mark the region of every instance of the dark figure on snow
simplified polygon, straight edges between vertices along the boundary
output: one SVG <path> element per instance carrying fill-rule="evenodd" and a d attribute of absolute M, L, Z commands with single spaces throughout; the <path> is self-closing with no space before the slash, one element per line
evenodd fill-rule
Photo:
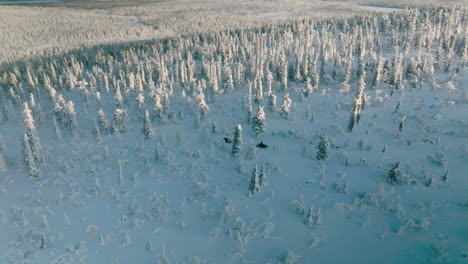
<path fill-rule="evenodd" d="M 228 138 L 226 137 L 222 138 L 224 139 L 224 142 L 229 143 L 233 142 Z"/>
<path fill-rule="evenodd" d="M 262 142 L 261 141 L 258 145 L 257 143 L 257 147 L 260 148 L 268 148 L 268 145 L 267 145 Z"/>

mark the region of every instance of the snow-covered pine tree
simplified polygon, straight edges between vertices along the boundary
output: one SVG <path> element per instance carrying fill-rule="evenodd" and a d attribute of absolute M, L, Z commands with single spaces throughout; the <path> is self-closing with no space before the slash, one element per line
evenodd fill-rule
<path fill-rule="evenodd" d="M 242 132 L 242 128 L 240 124 L 238 124 L 235 126 L 234 135 L 232 146 L 232 154 L 235 155 L 240 155 L 240 154 L 242 151 L 243 147 Z"/>
<path fill-rule="evenodd" d="M 154 131 L 152 127 L 150 119 L 148 110 L 145 111 L 144 124 L 143 129 L 143 133 L 145 140 L 150 140 L 154 135 Z"/>
<path fill-rule="evenodd" d="M 282 118 L 287 119 L 289 118 L 289 113 L 292 102 L 289 96 L 289 93 L 285 93 L 282 100 L 280 111 Z"/>
<path fill-rule="evenodd" d="M 256 114 L 253 119 L 252 123 L 252 127 L 255 135 L 258 137 L 262 136 L 266 131 L 265 122 L 265 113 L 263 109 L 263 106 L 259 106 L 258 110 L 257 110 Z"/>
<path fill-rule="evenodd" d="M 325 136 L 321 135 L 319 144 L 317 146 L 318 151 L 316 157 L 317 160 L 326 160 L 328 157 L 328 153 L 330 146 L 330 144 L 327 136 Z"/>

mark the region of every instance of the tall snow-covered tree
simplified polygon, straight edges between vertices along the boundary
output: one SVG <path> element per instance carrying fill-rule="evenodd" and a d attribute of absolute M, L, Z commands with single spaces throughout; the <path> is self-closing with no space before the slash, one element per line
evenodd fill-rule
<path fill-rule="evenodd" d="M 254 133 L 257 137 L 259 137 L 263 135 L 266 131 L 265 122 L 266 116 L 265 118 L 265 113 L 263 109 L 263 106 L 259 106 L 258 110 L 257 110 L 256 114 L 253 119 L 252 125 Z"/>
<path fill-rule="evenodd" d="M 374 78 L 373 76 L 371 87 L 376 87 L 379 83 L 381 81 L 382 75 L 382 58 L 383 57 L 379 56 L 376 63 L 375 67 L 374 71 L 375 69 Z"/>
<path fill-rule="evenodd" d="M 395 88 L 399 89 L 401 85 L 402 81 L 403 72 L 402 67 L 402 55 L 398 53 L 397 53 L 394 58 L 393 66 L 393 70 L 390 77 L 389 84 L 394 86 Z"/>
<path fill-rule="evenodd" d="M 348 129 L 349 131 L 353 131 L 357 123 L 358 124 L 359 124 L 361 116 L 361 112 L 363 104 L 364 97 L 365 95 L 364 91 L 365 87 L 365 73 L 363 73 L 360 78 L 358 82 L 358 89 L 354 99 L 353 102 L 350 119 L 348 123 Z"/>
<path fill-rule="evenodd" d="M 69 129 L 70 133 L 74 135 L 75 134 L 77 133 L 78 125 L 76 118 L 76 113 L 74 109 L 74 105 L 72 101 L 70 101 L 66 104 L 65 109 L 67 116 L 67 121 L 65 124 L 65 126 Z"/>
<path fill-rule="evenodd" d="M 0 134 L 0 172 L 5 171 L 7 170 L 7 166 L 5 158 L 5 151 L 6 153 L 5 145 L 4 145 L 2 136 Z"/>
<path fill-rule="evenodd" d="M 255 167 L 252 174 L 249 186 L 249 196 L 254 195 L 259 192 L 260 188 L 259 178 L 258 169 L 256 165 Z"/>
<path fill-rule="evenodd" d="M 152 127 L 149 115 L 149 113 L 146 109 L 145 114 L 144 121 L 143 132 L 143 133 L 145 140 L 150 140 L 154 135 L 154 131 Z"/>
<path fill-rule="evenodd" d="M 23 148 L 23 154 L 24 158 L 28 171 L 31 176 L 38 177 L 40 176 L 40 170 L 41 166 L 44 162 L 44 157 L 42 152 L 42 148 L 38 134 L 37 134 L 31 110 L 29 108 L 27 103 L 25 101 L 23 111 L 24 119 L 26 130 L 23 136 L 22 142 Z"/>
<path fill-rule="evenodd" d="M 267 180 L 266 169 L 265 162 L 263 162 L 260 170 L 259 179 L 259 186 L 262 187 L 266 186 L 267 184 Z"/>
<path fill-rule="evenodd" d="M 276 96 L 273 91 L 269 91 L 268 94 L 268 107 L 270 111 L 275 111 L 276 107 L 276 98 L 277 100 Z"/>
<path fill-rule="evenodd" d="M 110 124 L 105 115 L 105 114 L 101 107 L 98 111 L 98 124 L 99 128 L 102 133 L 106 134 L 110 132 L 110 128 L 111 128 Z"/>
<path fill-rule="evenodd" d="M 93 122 L 93 133 L 95 136 L 96 141 L 98 144 L 102 143 L 102 138 L 100 130 L 98 125 L 96 121 L 94 119 Z"/>
<path fill-rule="evenodd" d="M 235 155 L 240 155 L 241 151 L 242 153 L 243 145 L 242 132 L 242 128 L 240 124 L 237 124 L 235 127 L 234 131 L 234 135 L 232 147 L 232 153 Z"/>
<path fill-rule="evenodd" d="M 261 76 L 258 75 L 256 79 L 256 90 L 255 99 L 255 103 L 258 104 L 262 103 L 263 99 L 263 87 L 262 80 Z"/>

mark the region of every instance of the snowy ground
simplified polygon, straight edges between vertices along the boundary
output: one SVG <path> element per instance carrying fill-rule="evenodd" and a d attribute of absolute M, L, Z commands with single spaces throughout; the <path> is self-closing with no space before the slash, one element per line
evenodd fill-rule
<path fill-rule="evenodd" d="M 145 143 L 140 132 L 141 122 L 132 122 L 131 133 L 121 137 L 105 136 L 102 144 L 97 145 L 87 132 L 74 139 L 67 135 L 57 143 L 50 129 L 40 128 L 39 133 L 51 166 L 44 171 L 41 181 L 28 178 L 22 165 L 18 134 L 22 130 L 21 117 L 14 123 L 0 128 L 8 150 L 6 154 L 8 170 L 1 173 L 0 212 L 0 263 L 118 263 L 152 263 L 164 252 L 173 263 L 198 263 L 192 257 L 199 257 L 209 263 L 270 263 L 289 249 L 301 256 L 299 263 L 374 263 L 464 263 L 467 252 L 467 180 L 465 171 L 468 154 L 466 139 L 468 128 L 463 121 L 468 108 L 466 73 L 454 77 L 455 91 L 448 90 L 443 86 L 444 80 L 436 80 L 442 87 L 436 88 L 426 85 L 420 89 L 407 88 L 393 93 L 384 86 L 370 92 L 370 104 L 363 114 L 363 122 L 355 133 L 345 132 L 352 94 L 337 96 L 336 85 L 325 86 L 306 100 L 294 95 L 291 121 L 280 119 L 277 113 L 267 112 L 267 135 L 260 139 L 269 145 L 268 150 L 253 147 L 261 140 L 254 137 L 239 106 L 244 98 L 238 93 L 217 96 L 213 102 L 206 121 L 196 122 L 190 105 L 181 98 L 174 102 L 185 115 L 172 123 L 155 126 L 156 134 L 165 158 L 154 162 L 155 143 Z M 233 128 L 238 121 L 244 126 L 244 140 L 246 152 L 245 172 L 236 172 L 236 160 L 230 154 L 230 145 L 223 142 L 222 137 L 231 137 Z M 252 198 L 247 195 L 251 172 L 255 165 L 267 164 L 268 186 Z M 307 226 L 305 216 L 296 214 L 292 201 L 302 199 L 305 205 L 320 208 L 323 219 L 320 225 Z M 399 160 L 405 173 L 414 183 L 394 187 L 385 182 L 390 165 Z M 315 158 L 319 134 L 327 134 L 332 143 L 329 160 L 319 163 Z M 39 250 L 36 238 L 44 225 L 50 233 L 45 250 Z M 228 230 L 236 228 L 236 220 L 245 222 L 245 227 L 239 229 L 245 241 L 238 241 Z M 398 132 L 398 124 L 404 114 L 406 120 L 403 132 Z M 123 178 L 119 180 L 118 163 L 122 165 Z M 90 131 L 91 127 L 79 127 L 83 131 Z M 449 171 L 447 182 L 441 179 Z M 401 107 L 394 113 L 398 101 Z M 310 105 L 310 117 L 305 115 Z M 349 190 L 342 191 L 346 183 Z"/>
<path fill-rule="evenodd" d="M 397 263 L 468 263 L 468 180 L 466 173 L 468 154 L 468 86 L 468 76 L 466 66 L 458 73 L 436 71 L 434 83 L 428 77 L 415 89 L 407 81 L 400 90 L 382 82 L 375 88 L 365 87 L 369 97 L 359 125 L 353 133 L 347 130 L 355 89 L 347 93 L 339 92 L 341 80 L 324 79 L 310 97 L 303 97 L 300 90 L 305 85 L 291 82 L 288 88 L 293 103 L 289 119 L 281 118 L 278 109 L 266 110 L 266 135 L 256 138 L 246 116 L 246 86 L 206 98 L 210 109 L 205 118 L 200 118 L 191 94 L 184 95 L 177 89 L 170 102 L 170 120 L 153 123 L 155 138 L 145 142 L 142 131 L 143 123 L 138 117 L 134 97 L 127 98 L 131 115 L 129 130 L 123 135 L 102 134 L 102 143 L 97 143 L 92 133 L 92 122 L 96 117 L 98 104 L 93 94 L 87 102 L 77 88 L 60 90 L 66 99 L 74 102 L 78 120 L 78 135 L 73 136 L 64 130 L 61 139 L 57 139 L 52 128 L 52 106 L 44 87 L 38 97 L 46 119 L 36 124 L 47 161 L 40 178 L 29 177 L 24 165 L 21 143 L 24 125 L 20 104 L 12 106 L 15 111 L 8 113 L 6 88 L 1 90 L 0 146 L 7 165 L 0 168 L 0 263 L 51 263 L 55 264 L 94 263 Z M 232 138 L 235 124 L 243 125 L 243 162 L 231 154 L 231 144 L 223 142 L 223 137 Z M 252 171 L 265 165 L 268 184 L 252 197 L 248 195 Z M 327 160 L 317 161 L 317 146 L 322 135 L 328 136 L 331 146 Z M 404 184 L 391 184 L 387 181 L 389 169 L 399 161 Z M 109 119 L 115 106 L 114 92 L 102 93 L 102 106 Z M 316 212 L 311 226 L 306 223 L 309 208 Z M 283 95 L 276 80 L 274 84 L 279 104 Z M 260 141 L 269 145 L 267 149 L 256 148 Z M 150 109 L 152 100 L 148 95 L 145 105 Z"/>

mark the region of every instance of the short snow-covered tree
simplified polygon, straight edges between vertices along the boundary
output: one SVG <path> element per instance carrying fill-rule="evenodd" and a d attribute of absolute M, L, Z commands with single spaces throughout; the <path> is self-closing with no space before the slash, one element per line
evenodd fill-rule
<path fill-rule="evenodd" d="M 128 128 L 128 116 L 126 110 L 118 108 L 114 111 L 112 127 L 112 134 L 125 134 Z"/>
<path fill-rule="evenodd" d="M 324 136 L 320 136 L 320 141 L 318 145 L 317 146 L 318 151 L 316 157 L 317 160 L 326 160 L 328 157 L 328 152 L 330 147 L 330 143 L 329 142 L 328 137 Z"/>

